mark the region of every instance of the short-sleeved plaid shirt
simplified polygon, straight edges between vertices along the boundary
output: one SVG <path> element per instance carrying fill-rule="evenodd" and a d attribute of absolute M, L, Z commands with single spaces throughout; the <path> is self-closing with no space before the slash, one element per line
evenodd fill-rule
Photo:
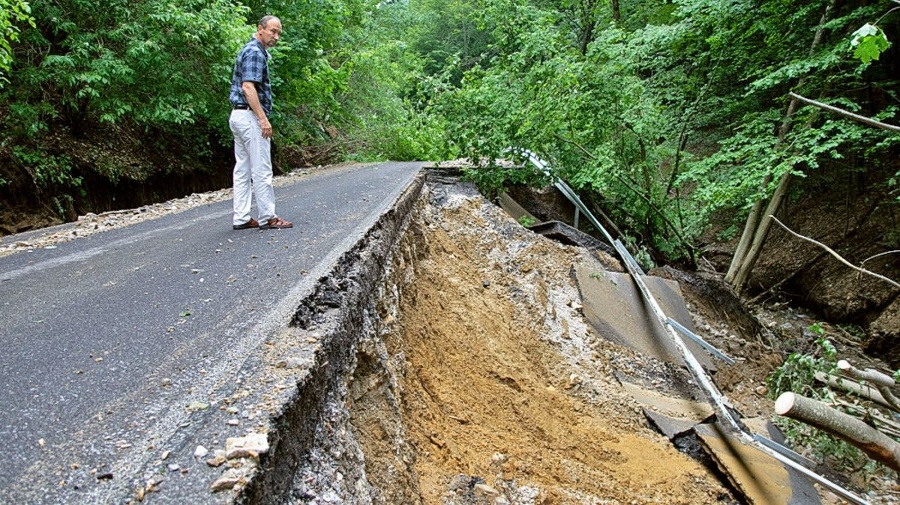
<path fill-rule="evenodd" d="M 249 105 L 241 88 L 243 82 L 249 81 L 254 82 L 260 103 L 266 114 L 270 114 L 272 110 L 272 96 L 267 63 L 270 56 L 261 43 L 256 38 L 252 38 L 242 49 L 238 55 L 235 63 L 232 77 L 230 94 L 229 98 L 231 103 L 235 105 Z"/>

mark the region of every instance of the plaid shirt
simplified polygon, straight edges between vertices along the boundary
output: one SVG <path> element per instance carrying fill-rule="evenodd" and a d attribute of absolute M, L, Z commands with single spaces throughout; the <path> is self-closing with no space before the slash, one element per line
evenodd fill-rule
<path fill-rule="evenodd" d="M 270 56 L 263 46 L 256 38 L 252 38 L 242 49 L 238 55 L 235 64 L 232 77 L 230 94 L 229 98 L 231 103 L 235 105 L 249 105 L 241 88 L 243 82 L 254 82 L 261 105 L 267 115 L 271 113 L 272 107 L 272 95 L 267 62 Z"/>

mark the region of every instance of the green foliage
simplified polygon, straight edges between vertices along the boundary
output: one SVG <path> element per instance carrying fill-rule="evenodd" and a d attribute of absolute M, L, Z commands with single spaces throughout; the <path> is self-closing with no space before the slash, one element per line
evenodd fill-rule
<path fill-rule="evenodd" d="M 647 243 L 676 257 L 685 256 L 685 239 L 700 229 L 672 196 L 678 191 L 669 183 L 675 169 L 673 161 L 684 154 L 677 145 L 682 131 L 671 116 L 679 111 L 671 109 L 637 76 L 633 56 L 640 49 L 627 33 L 610 27 L 597 32 L 583 54 L 560 13 L 534 6 L 497 1 L 488 3 L 480 15 L 485 18 L 484 25 L 493 27 L 493 57 L 490 64 L 467 71 L 459 88 L 446 91 L 435 100 L 436 110 L 448 119 L 448 137 L 463 153 L 480 167 L 468 175 L 489 195 L 508 184 L 526 181 L 541 182 L 541 178 L 527 178 L 527 171 L 513 170 L 492 161 L 509 156 L 504 152 L 510 147 L 530 149 L 549 161 L 555 172 L 585 194 L 603 194 L 603 202 L 622 226 L 631 229 Z"/>
<path fill-rule="evenodd" d="M 874 25 L 867 23 L 852 34 L 851 47 L 853 51 L 853 56 L 865 64 L 879 59 L 881 54 L 889 48 L 890 44 L 886 36 L 882 30 Z"/>
<path fill-rule="evenodd" d="M 532 217 L 527 215 L 524 215 L 519 218 L 518 223 L 524 227 L 529 227 L 534 225 L 537 221 L 536 219 Z"/>
<path fill-rule="evenodd" d="M 549 182 L 546 176 L 528 167 L 512 166 L 505 164 L 497 164 L 495 159 L 480 165 L 463 169 L 463 179 L 476 184 L 481 192 L 489 198 L 495 198 L 507 188 L 513 185 L 520 185 L 543 186 Z"/>
<path fill-rule="evenodd" d="M 2 96 L 22 121 L 16 124 L 17 133 L 32 136 L 46 129 L 47 118 L 61 118 L 76 128 L 92 121 L 115 123 L 125 120 L 164 129 L 175 129 L 187 124 L 209 122 L 213 114 L 221 114 L 224 108 L 222 96 L 227 96 L 230 60 L 239 44 L 250 33 L 242 24 L 243 9 L 230 0 L 203 1 L 195 0 L 146 0 L 139 2 L 115 0 L 98 9 L 96 3 L 83 0 L 56 2 L 36 0 L 32 3 L 35 28 L 23 31 L 22 38 L 27 43 L 18 50 L 16 72 L 10 76 L 17 92 Z"/>
<path fill-rule="evenodd" d="M 8 80 L 4 75 L 9 71 L 13 59 L 12 52 L 12 44 L 19 40 L 20 28 L 18 25 L 23 23 L 33 25 L 33 20 L 30 15 L 30 5 L 24 0 L 0 0 L 0 90 Z"/>
<path fill-rule="evenodd" d="M 783 364 L 770 374 L 766 379 L 770 398 L 775 399 L 785 392 L 792 392 L 801 395 L 820 399 L 830 394 L 827 388 L 816 388 L 815 373 L 819 372 L 830 373 L 836 369 L 837 363 L 836 350 L 832 343 L 825 337 L 825 332 L 821 324 L 817 323 L 808 328 L 817 338 L 815 343 L 818 347 L 813 353 L 809 354 L 794 352 L 789 355 Z"/>
<path fill-rule="evenodd" d="M 21 146 L 13 146 L 12 151 L 13 157 L 31 176 L 36 186 L 42 189 L 65 188 L 81 186 L 82 178 L 72 174 L 74 169 L 71 159 L 65 155 L 55 155 Z"/>
<path fill-rule="evenodd" d="M 846 49 L 852 38 L 861 59 L 891 54 L 886 37 L 898 29 L 895 18 L 878 19 L 884 7 L 815 0 L 798 5 L 791 1 L 699 0 L 620 2 L 617 19 L 608 3 L 597 1 L 442 0 L 367 2 L 360 0 L 109 0 L 101 9 L 88 0 L 0 0 L 0 74 L 8 61 L 10 86 L 0 89 L 1 139 L 13 145 L 39 146 L 56 127 L 81 137 L 99 123 L 136 128 L 156 137 L 176 137 L 195 147 L 198 157 L 229 146 L 227 94 L 234 57 L 264 13 L 280 16 L 285 31 L 271 62 L 275 100 L 274 122 L 280 145 L 297 152 L 315 151 L 317 144 L 352 159 L 442 159 L 466 156 L 477 167 L 466 172 L 490 196 L 510 184 L 547 184 L 545 175 L 499 162 L 511 147 L 534 150 L 590 204 L 608 212 L 647 258 L 690 259 L 713 213 L 741 220 L 748 206 L 772 191 L 762 183 L 786 173 L 815 177 L 823 165 L 839 163 L 882 170 L 896 157 L 897 137 L 804 106 L 785 119 L 788 90 L 889 122 L 898 121 L 890 67 L 857 63 Z M 113 179 L 124 174 L 122 167 L 100 166 L 94 170 Z M 790 124 L 790 134 L 778 141 L 778 129 Z"/>

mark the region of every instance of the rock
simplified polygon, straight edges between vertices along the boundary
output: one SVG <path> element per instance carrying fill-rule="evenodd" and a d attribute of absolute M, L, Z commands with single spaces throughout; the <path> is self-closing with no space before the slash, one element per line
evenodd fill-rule
<path fill-rule="evenodd" d="M 238 469 L 229 469 L 209 487 L 212 493 L 245 485 L 247 483 L 247 479 L 242 470 Z"/>
<path fill-rule="evenodd" d="M 282 368 L 293 369 L 302 366 L 304 360 L 296 357 L 288 357 L 280 360 L 275 364 L 276 368 Z"/>
<path fill-rule="evenodd" d="M 474 486 L 474 490 L 476 495 L 484 498 L 491 499 L 499 496 L 501 493 L 494 488 L 486 484 L 480 483 Z"/>
<path fill-rule="evenodd" d="M 579 385 L 583 382 L 582 378 L 576 374 L 571 374 L 569 377 L 568 383 L 567 384 L 566 389 L 571 389 Z"/>
<path fill-rule="evenodd" d="M 269 447 L 266 434 L 252 433 L 244 437 L 234 437 L 226 439 L 226 458 L 230 460 L 238 458 L 247 457 L 257 458 L 259 455 L 268 451 Z"/>
<path fill-rule="evenodd" d="M 208 403 L 197 401 L 192 402 L 186 407 L 189 412 L 194 412 L 204 410 L 210 407 Z"/>
<path fill-rule="evenodd" d="M 180 465 L 173 463 L 168 465 L 167 466 L 168 470 L 172 472 L 175 472 L 180 470 Z"/>
<path fill-rule="evenodd" d="M 224 455 L 217 455 L 213 458 L 207 459 L 206 462 L 207 465 L 213 467 L 218 467 L 227 461 Z"/>
<path fill-rule="evenodd" d="M 209 452 L 204 446 L 200 445 L 198 445 L 194 452 L 194 457 L 197 458 L 202 458 L 206 456 Z"/>

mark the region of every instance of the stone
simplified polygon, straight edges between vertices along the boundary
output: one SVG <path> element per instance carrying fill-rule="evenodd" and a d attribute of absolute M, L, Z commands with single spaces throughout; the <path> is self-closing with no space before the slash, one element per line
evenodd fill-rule
<path fill-rule="evenodd" d="M 249 457 L 257 458 L 259 455 L 267 452 L 269 448 L 266 434 L 252 433 L 244 437 L 231 437 L 226 440 L 226 458 L 230 460 L 238 458 Z"/>
<path fill-rule="evenodd" d="M 207 465 L 213 467 L 218 467 L 220 466 L 227 461 L 225 457 L 223 456 L 217 455 L 213 458 L 207 459 L 206 462 Z"/>
<path fill-rule="evenodd" d="M 245 485 L 248 481 L 243 471 L 239 469 L 229 469 L 218 479 L 210 486 L 211 492 L 216 492 L 228 489 L 233 489 L 237 486 Z"/>
<path fill-rule="evenodd" d="M 195 450 L 194 453 L 194 457 L 198 458 L 202 458 L 206 456 L 209 452 L 204 446 L 200 445 L 198 445 Z"/>
<path fill-rule="evenodd" d="M 302 366 L 304 360 L 296 357 L 289 357 L 280 360 L 275 364 L 276 368 L 282 368 L 293 369 Z"/>
<path fill-rule="evenodd" d="M 497 497 L 501 494 L 494 488 L 486 484 L 480 483 L 474 486 L 475 495 L 490 499 Z"/>

